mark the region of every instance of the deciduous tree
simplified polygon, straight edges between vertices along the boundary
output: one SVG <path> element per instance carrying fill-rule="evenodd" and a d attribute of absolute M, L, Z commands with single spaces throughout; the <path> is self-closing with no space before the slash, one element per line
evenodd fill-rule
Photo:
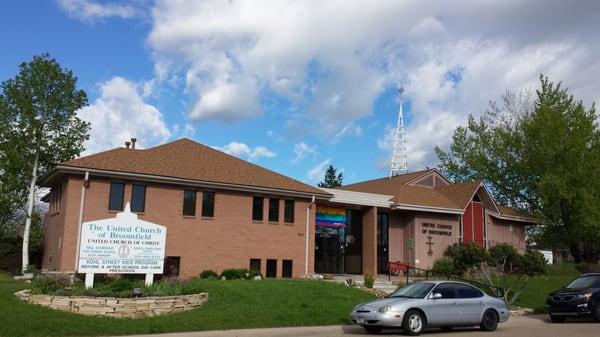
<path fill-rule="evenodd" d="M 516 95 L 510 92 L 504 95 L 502 104 L 491 103 L 488 111 L 478 120 L 470 116 L 467 125 L 456 128 L 448 153 L 436 146 L 436 152 L 440 161 L 439 168 L 455 181 L 465 181 L 479 179 L 486 181 L 497 200 L 519 209 L 533 213 L 545 220 L 541 227 L 542 238 L 550 238 L 549 242 L 569 248 L 576 261 L 596 260 L 600 254 L 600 171 L 600 129 L 594 104 L 587 110 L 580 100 L 575 100 L 560 83 L 555 84 L 541 75 L 540 80 L 541 87 L 534 98 L 526 93 Z"/>
<path fill-rule="evenodd" d="M 77 117 L 76 111 L 87 104 L 87 94 L 82 90 L 77 88 L 77 79 L 70 70 L 63 68 L 47 54 L 35 56 L 30 62 L 22 63 L 19 67 L 19 73 L 12 79 L 0 83 L 0 114 L 3 125 L 0 131 L 0 147 L 3 158 L 0 169 L 4 174 L 12 175 L 11 179 L 17 179 L 27 186 L 27 202 L 25 228 L 23 234 L 22 261 L 22 270 L 26 269 L 29 263 L 29 239 L 36 187 L 39 177 L 46 173 L 57 163 L 72 159 L 82 151 L 84 141 L 88 139 L 89 124 Z"/>

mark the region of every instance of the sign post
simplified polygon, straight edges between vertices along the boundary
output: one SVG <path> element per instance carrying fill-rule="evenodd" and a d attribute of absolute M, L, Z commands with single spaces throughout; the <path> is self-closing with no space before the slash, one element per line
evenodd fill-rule
<path fill-rule="evenodd" d="M 166 236 L 166 227 L 138 219 L 137 214 L 131 213 L 129 203 L 127 203 L 124 212 L 118 213 L 115 218 L 90 221 L 82 223 L 81 240 L 79 250 L 78 273 L 85 273 L 85 285 L 87 289 L 93 287 L 94 273 L 126 274 L 145 274 L 145 285 L 151 285 L 153 281 L 153 275 L 163 273 Z"/>

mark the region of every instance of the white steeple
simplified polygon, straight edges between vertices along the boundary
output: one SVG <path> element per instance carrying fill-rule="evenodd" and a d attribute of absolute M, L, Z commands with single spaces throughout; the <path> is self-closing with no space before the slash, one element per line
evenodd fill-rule
<path fill-rule="evenodd" d="M 408 169 L 407 164 L 407 156 L 405 134 L 403 118 L 403 94 L 404 90 L 402 86 L 399 89 L 399 93 L 400 103 L 397 124 L 394 134 L 392 153 L 392 157 L 389 176 L 391 178 L 392 176 L 407 173 Z"/>

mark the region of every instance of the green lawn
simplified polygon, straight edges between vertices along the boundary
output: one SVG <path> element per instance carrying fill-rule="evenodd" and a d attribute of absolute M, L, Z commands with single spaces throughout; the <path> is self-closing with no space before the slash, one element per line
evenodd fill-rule
<path fill-rule="evenodd" d="M 239 281 L 197 280 L 199 287 L 209 293 L 210 300 L 200 308 L 187 312 L 151 318 L 133 319 L 121 319 L 83 316 L 54 310 L 21 302 L 13 294 L 17 291 L 28 287 L 26 283 L 13 280 L 8 274 L 0 274 L 0 337 L 19 336 L 83 336 L 114 335 L 222 329 L 343 324 L 348 322 L 348 315 L 354 305 L 374 297 L 368 293 L 342 285 L 320 281 L 285 280 Z"/>
<path fill-rule="evenodd" d="M 534 309 L 535 313 L 542 313 L 546 312 L 545 305 L 547 294 L 566 285 L 575 278 L 581 274 L 576 268 L 574 264 L 564 263 L 549 266 L 547 275 L 532 277 L 526 284 L 522 292 L 513 305 Z M 513 287 L 517 277 L 510 276 L 499 281 L 498 285 L 507 288 Z"/>

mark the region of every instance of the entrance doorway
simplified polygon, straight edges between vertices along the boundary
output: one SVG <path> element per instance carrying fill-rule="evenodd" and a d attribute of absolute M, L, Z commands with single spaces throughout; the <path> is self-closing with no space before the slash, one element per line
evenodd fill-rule
<path fill-rule="evenodd" d="M 343 273 L 344 243 L 345 243 L 344 228 L 316 227 L 315 248 L 315 271 L 318 273 Z"/>
<path fill-rule="evenodd" d="M 389 254 L 389 218 L 388 214 L 384 213 L 378 213 L 377 218 L 377 270 L 378 274 L 386 274 L 388 270 Z"/>
<path fill-rule="evenodd" d="M 362 274 L 362 212 L 359 210 L 347 210 L 346 214 L 347 216 L 346 239 L 344 262 L 344 273 L 351 274 Z"/>

